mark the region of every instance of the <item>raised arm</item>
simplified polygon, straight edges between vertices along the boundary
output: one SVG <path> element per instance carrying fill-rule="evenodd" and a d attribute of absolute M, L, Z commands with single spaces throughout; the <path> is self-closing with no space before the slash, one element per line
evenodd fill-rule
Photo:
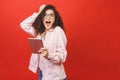
<path fill-rule="evenodd" d="M 32 34 L 30 35 L 34 36 L 35 30 L 33 26 L 32 25 L 39 14 L 37 13 L 33 13 L 33 14 L 21 22 L 20 25 L 23 30 L 29 34 Z"/>
<path fill-rule="evenodd" d="M 34 13 L 30 16 L 21 22 L 20 25 L 23 30 L 29 34 L 33 35 L 34 37 L 35 35 L 34 36 L 35 30 L 33 26 L 32 25 L 37 17 L 41 12 L 45 6 L 46 5 L 41 5 L 43 6 L 40 6 L 39 10 L 36 14 L 36 12 Z"/>

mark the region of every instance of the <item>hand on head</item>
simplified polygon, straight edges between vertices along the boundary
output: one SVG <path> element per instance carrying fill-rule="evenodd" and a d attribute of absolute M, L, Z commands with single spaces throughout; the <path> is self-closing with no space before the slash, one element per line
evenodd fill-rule
<path fill-rule="evenodd" d="M 44 4 L 42 4 L 39 8 L 39 13 L 44 9 L 46 5 Z"/>

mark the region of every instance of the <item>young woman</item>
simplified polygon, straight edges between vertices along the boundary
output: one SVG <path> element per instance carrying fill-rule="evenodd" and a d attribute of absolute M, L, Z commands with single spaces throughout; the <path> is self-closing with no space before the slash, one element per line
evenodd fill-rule
<path fill-rule="evenodd" d="M 36 38 L 42 39 L 44 47 L 39 50 L 37 54 L 36 53 L 32 53 L 30 61 L 29 69 L 35 73 L 37 72 L 37 67 L 39 71 L 39 80 L 66 80 L 66 75 L 63 64 L 65 62 L 67 54 L 66 48 L 67 42 L 66 36 L 63 29 L 63 23 L 61 18 L 58 12 L 55 8 L 54 6 L 50 5 L 41 5 L 37 14 L 36 12 L 31 16 L 26 19 L 20 24 L 22 29 L 26 32 L 32 35 Z M 38 58 L 39 57 L 41 58 Z"/>

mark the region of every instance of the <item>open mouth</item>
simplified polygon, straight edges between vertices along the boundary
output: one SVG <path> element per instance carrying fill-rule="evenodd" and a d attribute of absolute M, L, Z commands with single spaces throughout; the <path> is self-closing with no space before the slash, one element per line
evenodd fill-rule
<path fill-rule="evenodd" d="M 47 26 L 48 27 L 49 27 L 51 23 L 51 21 L 47 21 L 45 22 Z"/>
<path fill-rule="evenodd" d="M 50 21 L 46 21 L 46 24 L 50 24 L 52 22 Z"/>

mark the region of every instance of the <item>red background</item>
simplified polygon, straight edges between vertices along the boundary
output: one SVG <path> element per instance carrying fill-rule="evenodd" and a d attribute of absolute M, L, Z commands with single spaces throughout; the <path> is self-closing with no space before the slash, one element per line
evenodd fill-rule
<path fill-rule="evenodd" d="M 0 3 L 0 57 L 0 80 L 37 80 L 37 74 L 35 74 L 28 70 L 29 59 L 31 54 L 30 51 L 27 39 L 29 37 L 31 37 L 23 31 L 20 27 L 20 22 L 32 14 L 33 12 L 38 11 L 39 7 L 42 3 L 47 3 L 55 5 L 56 7 L 63 19 L 66 31 L 66 33 L 68 40 L 68 47 L 67 45 L 68 55 L 67 60 L 65 64 L 65 67 L 68 78 L 68 80 L 120 80 L 120 11 L 119 0 L 1 0 Z"/>

